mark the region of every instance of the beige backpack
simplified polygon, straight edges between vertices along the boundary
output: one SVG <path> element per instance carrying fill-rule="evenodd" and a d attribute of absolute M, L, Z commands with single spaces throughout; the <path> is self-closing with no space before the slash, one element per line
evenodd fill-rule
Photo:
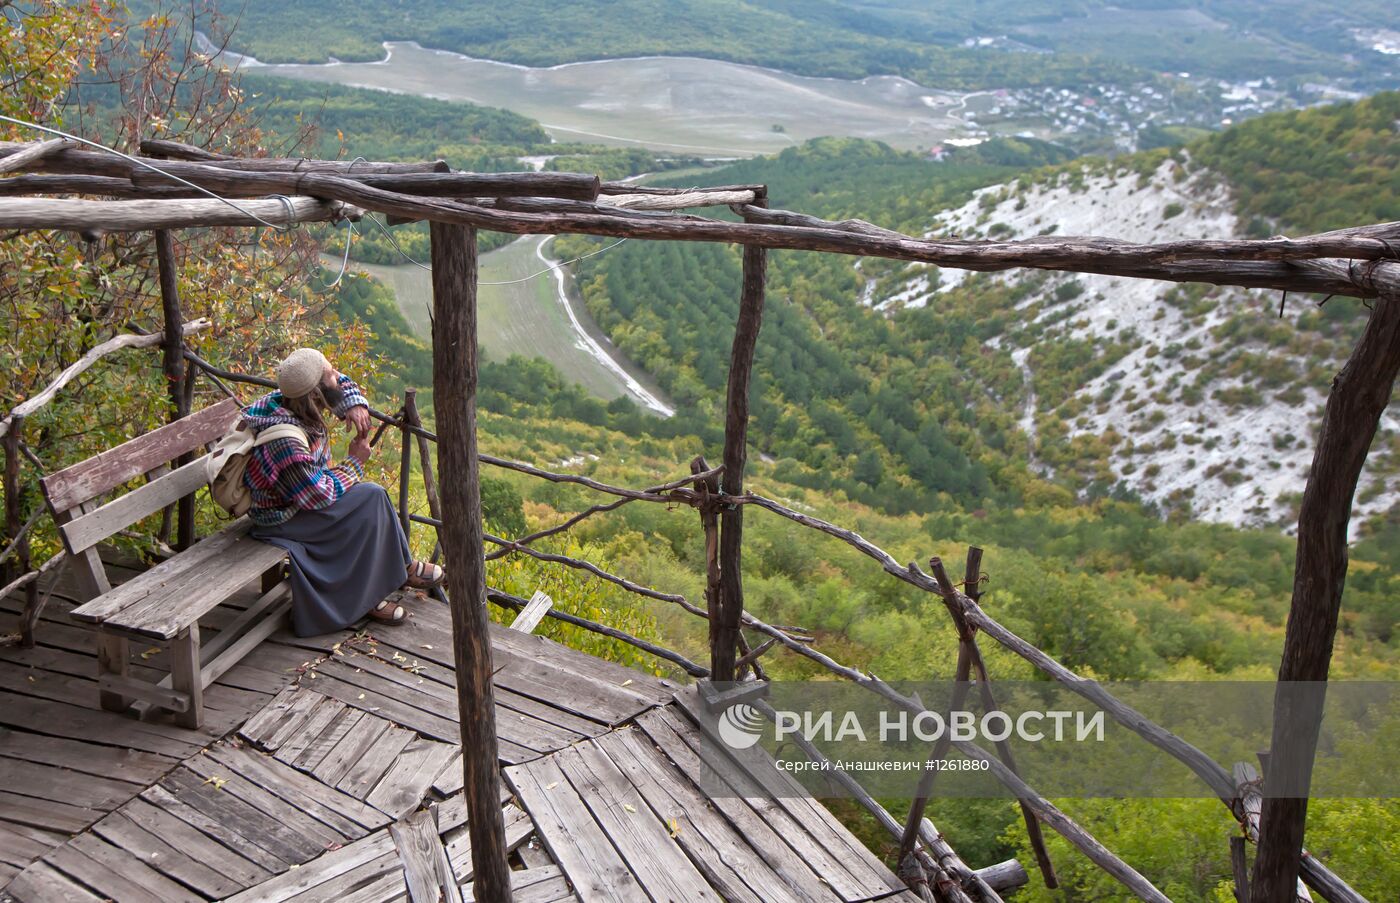
<path fill-rule="evenodd" d="M 309 448 L 306 432 L 299 426 L 292 424 L 276 424 L 262 430 L 256 437 L 243 421 L 237 425 L 219 441 L 207 458 L 206 465 L 211 496 L 218 505 L 235 517 L 245 515 L 252 507 L 251 491 L 244 481 L 249 455 L 254 448 L 282 438 L 290 438 Z"/>

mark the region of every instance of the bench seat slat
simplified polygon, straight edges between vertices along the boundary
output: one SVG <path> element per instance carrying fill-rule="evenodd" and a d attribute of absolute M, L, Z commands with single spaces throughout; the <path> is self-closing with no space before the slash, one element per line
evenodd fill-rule
<path fill-rule="evenodd" d="M 206 456 L 201 457 L 162 476 L 90 512 L 77 517 L 60 527 L 60 532 L 69 551 L 75 554 L 93 546 L 139 520 L 162 509 L 181 498 L 195 492 L 207 483 Z"/>
<path fill-rule="evenodd" d="M 205 560 L 223 553 L 251 529 L 253 523 L 245 517 L 231 523 L 218 533 L 196 543 L 191 547 L 75 609 L 69 614 L 74 620 L 90 623 L 101 623 L 122 610 L 171 584 L 183 584 L 185 574 Z"/>
<path fill-rule="evenodd" d="M 228 399 L 45 477 L 41 482 L 46 499 L 54 512 L 66 511 L 107 492 L 185 453 L 197 450 L 221 437 L 238 420 L 240 407 L 234 399 Z"/>
<path fill-rule="evenodd" d="M 178 579 L 103 620 L 103 629 L 159 639 L 170 639 L 236 593 L 242 587 L 284 560 L 286 552 L 279 548 L 245 536 L 239 539 L 224 553 L 205 559 Z"/>

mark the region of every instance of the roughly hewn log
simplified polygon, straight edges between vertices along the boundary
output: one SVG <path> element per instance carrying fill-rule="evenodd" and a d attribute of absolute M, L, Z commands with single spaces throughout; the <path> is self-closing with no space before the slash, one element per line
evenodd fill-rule
<path fill-rule="evenodd" d="M 1370 297 L 1385 291 L 1400 291 L 1400 264 L 1381 263 L 1362 276 L 1342 263 L 1325 268 L 1306 262 L 1335 256 L 1358 260 L 1381 260 L 1394 255 L 1389 243 L 1371 237 L 1333 234 L 1295 240 L 1278 238 L 1255 241 L 1189 241 L 1144 245 L 1101 239 L 1041 239 L 1019 242 L 972 242 L 901 239 L 830 229 L 677 219 L 673 222 L 637 214 L 536 214 L 499 210 L 437 198 L 420 198 L 380 189 L 340 175 L 301 171 L 294 180 L 299 190 L 410 220 L 427 219 L 519 234 L 572 233 L 665 240 L 734 242 L 768 248 L 789 248 L 918 261 L 979 271 L 996 271 L 1019 267 L 1082 272 L 1179 282 L 1195 282 Z M 90 152 L 64 150 L 38 162 L 45 170 L 130 176 L 137 164 Z M 239 171 L 202 164 L 183 164 L 203 173 L 197 180 L 236 177 Z M 244 173 L 248 178 L 263 179 L 270 173 Z"/>
<path fill-rule="evenodd" d="M 229 155 L 215 152 L 186 143 L 167 139 L 143 139 L 139 146 L 141 154 L 153 157 L 167 157 L 173 159 L 203 162 L 215 162 L 235 159 Z"/>
<path fill-rule="evenodd" d="M 741 294 L 732 347 L 727 387 L 722 489 L 724 496 L 741 496 L 746 465 L 750 384 L 756 345 L 762 322 L 766 284 L 766 249 L 746 244 L 743 249 Z M 711 669 L 715 682 L 736 680 L 735 660 L 744 608 L 742 576 L 743 507 L 727 505 L 720 513 L 721 524 L 719 558 L 720 581 L 717 617 L 711 619 Z M 761 207 L 767 201 L 761 195 L 754 202 Z"/>
<path fill-rule="evenodd" d="M 1058 888 L 1058 879 L 1044 841 L 1039 822 L 1029 805 L 1024 801 L 1018 801 L 1029 840 L 1045 885 L 1050 889 Z M 968 629 L 962 643 L 968 647 L 971 666 L 975 672 L 979 694 L 984 712 L 999 711 L 989 674 L 974 631 Z M 983 550 L 975 546 L 969 548 L 965 569 L 964 594 L 975 603 L 980 598 L 981 564 Z M 993 742 L 999 758 L 1008 769 L 1019 775 L 1013 752 L 1005 739 Z M 931 564 L 935 579 L 946 593 L 952 586 L 938 558 L 933 557 Z M 960 622 L 966 627 L 965 619 Z"/>
<path fill-rule="evenodd" d="M 163 314 L 163 369 L 171 402 L 170 422 L 175 422 L 190 413 L 185 383 L 185 374 L 183 318 L 178 291 L 178 272 L 173 239 L 168 230 L 157 230 L 155 234 L 159 282 Z M 194 513 L 194 495 L 188 495 L 177 502 L 178 524 L 175 547 L 178 551 L 193 545 L 195 532 Z M 184 466 L 194 459 L 192 453 L 186 453 L 173 460 L 174 467 Z"/>
<path fill-rule="evenodd" d="M 161 334 L 152 333 L 144 335 L 121 335 L 108 340 L 94 347 L 63 371 L 41 391 L 18 405 L 0 423 L 0 437 L 9 431 L 12 420 L 29 416 L 49 403 L 62 388 L 105 356 L 126 348 L 147 348 L 159 345 L 165 340 Z M 209 327 L 212 323 L 207 319 L 202 318 L 183 324 L 181 334 L 186 337 Z"/>
<path fill-rule="evenodd" d="M 411 521 L 409 515 L 409 481 L 414 440 L 409 431 L 405 429 L 400 431 L 400 464 L 398 510 L 401 527 L 406 537 L 411 537 Z M 413 420 L 407 416 L 408 405 L 413 404 L 416 409 L 416 388 L 406 388 L 402 419 L 411 424 Z"/>
<path fill-rule="evenodd" d="M 165 139 L 147 139 L 140 143 L 141 154 L 210 164 L 253 171 L 271 171 L 305 169 L 339 172 L 397 173 L 448 172 L 450 168 L 444 160 L 413 162 L 367 162 L 362 160 L 336 161 L 289 158 L 239 157 L 209 151 L 192 145 Z"/>
<path fill-rule="evenodd" d="M 1012 859 L 976 870 L 976 874 L 997 892 L 1011 890 L 1027 885 L 1029 878 L 1026 870 L 1016 859 Z"/>
<path fill-rule="evenodd" d="M 752 205 L 756 196 L 755 191 L 732 191 L 697 190 L 669 195 L 633 194 L 610 195 L 602 199 L 604 204 L 618 208 L 637 210 L 668 211 L 696 207 L 715 206 Z"/>
<path fill-rule="evenodd" d="M 477 314 L 477 247 L 474 229 L 433 222 L 430 237 L 432 250 L 434 397 L 441 439 L 439 447 L 443 475 L 439 492 L 445 510 L 452 512 L 440 531 L 449 590 L 468 825 L 474 870 L 474 899 L 510 902 L 512 895 L 503 820 L 499 804 L 498 742 L 495 728 L 492 656 L 488 628 L 476 427 L 476 402 L 478 375 Z"/>
<path fill-rule="evenodd" d="M 656 196 L 680 195 L 699 190 L 714 192 L 747 192 L 761 194 L 766 193 L 766 186 L 758 184 L 710 186 L 703 189 L 672 187 L 644 186 L 631 181 L 604 181 L 600 187 L 600 195 L 617 195 L 640 194 Z"/>
<path fill-rule="evenodd" d="M 1234 812 L 1244 832 L 1244 839 L 1257 843 L 1258 839 L 1262 805 L 1261 780 L 1259 773 L 1251 764 L 1241 762 L 1235 764 L 1232 774 L 1237 787 L 1237 797 Z M 1299 878 L 1295 883 L 1294 899 L 1300 903 L 1312 903 L 1303 880 Z M 1237 873 L 1236 878 L 1237 893 L 1240 888 L 1248 888 L 1249 882 Z M 1243 897 L 1243 903 L 1248 903 L 1248 897 Z"/>
<path fill-rule="evenodd" d="M 64 138 L 55 139 L 27 144 L 0 160 L 0 174 L 8 173 L 25 169 L 44 157 L 73 146 L 73 142 Z"/>
<path fill-rule="evenodd" d="M 439 499 L 437 482 L 434 476 L 434 467 L 431 447 L 427 439 L 420 434 L 416 434 L 425 493 L 431 516 L 440 521 L 442 517 L 441 503 Z M 404 420 L 412 426 L 421 427 L 422 423 L 417 407 L 415 394 L 405 398 Z M 408 431 L 405 431 L 405 440 L 407 440 Z"/>
<path fill-rule="evenodd" d="M 1332 386 L 1300 510 L 1293 591 L 1275 697 L 1272 738 L 1258 849 L 1251 882 L 1251 898 L 1256 903 L 1279 900 L 1293 888 L 1299 872 L 1311 777 L 1348 562 L 1347 533 L 1355 490 L 1381 417 L 1389 403 L 1400 366 L 1400 295 L 1377 299 L 1365 329 Z"/>
<path fill-rule="evenodd" d="M 721 580 L 718 515 L 715 499 L 719 496 L 719 482 L 716 476 L 705 477 L 699 476 L 710 469 L 704 456 L 698 456 L 691 461 L 691 471 L 698 476 L 694 483 L 694 489 L 700 501 L 697 507 L 705 546 L 706 580 L 704 593 L 709 645 L 711 657 L 711 673 L 719 673 L 716 669 L 718 633 L 715 626 L 722 616 L 720 608 Z M 726 679 L 734 680 L 733 673 Z"/>
<path fill-rule="evenodd" d="M 454 198 L 501 197 L 541 197 L 591 201 L 598 197 L 599 181 L 596 176 L 578 173 L 548 172 L 493 173 L 435 172 L 380 173 L 358 168 L 333 174 L 371 187 L 410 196 Z M 247 192 L 301 194 L 308 175 L 324 175 L 329 171 L 323 168 L 273 170 L 251 170 L 234 168 L 227 164 L 162 163 L 159 171 L 134 168 L 130 176 L 134 185 L 159 187 L 174 183 L 165 172 L 218 192 Z"/>
<path fill-rule="evenodd" d="M 895 231 L 882 228 L 863 220 L 851 219 L 833 222 L 807 215 L 784 210 L 770 210 L 750 204 L 736 205 L 733 209 L 747 221 L 765 224 L 831 229 L 896 239 L 902 239 L 908 237 Z"/>
<path fill-rule="evenodd" d="M 0 199 L 0 228 L 25 230 L 56 229 L 90 232 L 124 232 L 199 227 L 277 225 L 359 219 L 363 211 L 350 205 L 308 197 L 293 197 L 286 200 L 239 200 L 236 207 L 217 199 L 180 199 L 105 201 L 24 197 Z"/>

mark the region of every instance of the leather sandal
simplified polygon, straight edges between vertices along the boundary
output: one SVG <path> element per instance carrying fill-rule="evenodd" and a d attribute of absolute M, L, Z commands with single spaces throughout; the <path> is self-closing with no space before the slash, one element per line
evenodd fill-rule
<path fill-rule="evenodd" d="M 369 612 L 369 617 L 379 622 L 391 625 L 398 625 L 404 623 L 407 619 L 407 611 L 403 606 L 388 599 L 384 599 Z"/>
<path fill-rule="evenodd" d="M 445 579 L 445 569 L 433 563 L 422 561 L 415 561 L 408 567 L 408 579 L 405 585 L 417 589 L 430 589 L 440 586 Z"/>

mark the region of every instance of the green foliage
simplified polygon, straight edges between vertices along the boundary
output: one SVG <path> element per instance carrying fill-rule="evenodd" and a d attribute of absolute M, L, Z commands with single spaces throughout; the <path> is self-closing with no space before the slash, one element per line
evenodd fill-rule
<path fill-rule="evenodd" d="M 302 155 L 327 159 L 364 157 L 369 160 L 417 160 L 446 159 L 454 168 L 478 171 L 512 171 L 521 168 L 514 158 L 522 149 L 549 144 L 549 137 L 538 123 L 517 113 L 463 102 L 449 102 L 417 96 L 275 77 L 252 70 L 245 78 L 245 86 L 259 112 L 262 128 L 285 139 L 297 136 L 308 126 L 314 126 L 313 143 L 298 149 Z"/>
<path fill-rule="evenodd" d="M 935 505 L 941 494 L 969 501 L 1012 490 L 1010 481 L 998 485 L 981 457 L 989 442 L 1004 447 L 1005 412 L 970 408 L 956 401 L 970 383 L 963 366 L 986 355 L 977 345 L 997 332 L 1016 299 L 1001 291 L 993 302 L 977 291 L 953 308 L 906 310 L 890 318 L 857 304 L 863 275 L 877 280 L 896 273 L 885 261 L 864 260 L 859 274 L 839 255 L 771 254 L 765 318 L 756 353 L 751 437 L 764 453 L 778 460 L 785 479 L 899 510 Z M 704 435 L 719 430 L 729 351 L 727 333 L 737 314 L 740 274 L 739 256 L 729 247 L 702 243 L 628 244 L 578 264 L 579 285 L 590 313 L 615 343 L 652 375 Z M 1012 167 L 1062 161 L 1064 150 L 1032 140 L 993 141 L 939 164 L 871 141 L 821 138 L 766 159 L 745 161 L 713 173 L 687 177 L 686 183 L 766 183 L 773 204 L 833 218 L 859 217 L 890 228 L 922 232 L 930 213 L 1018 170 Z M 572 256 L 597 245 L 586 238 L 561 239 L 561 254 Z"/>
<path fill-rule="evenodd" d="M 480 482 L 480 493 L 483 518 L 491 530 L 501 537 L 512 539 L 517 538 L 527 533 L 523 511 L 523 500 L 519 491 L 513 483 L 507 480 L 483 477 Z"/>
<path fill-rule="evenodd" d="M 1191 146 L 1193 158 L 1228 177 L 1241 213 L 1247 217 L 1263 217 L 1278 224 L 1279 232 L 1315 232 L 1400 219 L 1400 128 L 1400 92 L 1384 92 L 1361 101 L 1254 118 Z"/>
<path fill-rule="evenodd" d="M 936 87 L 1081 84 L 1129 80 L 1140 73 L 1129 65 L 1079 53 L 1033 54 L 949 46 L 944 34 L 909 40 L 903 11 L 854 15 L 832 3 L 794 3 L 775 0 L 685 0 L 663 5 L 638 0 L 577 4 L 564 11 L 546 0 L 525 0 L 507 5 L 441 0 L 414 0 L 391 15 L 376 7 L 349 6 L 324 0 L 291 4 L 254 0 L 245 7 L 236 46 L 266 62 L 324 62 L 328 56 L 357 61 L 382 59 L 382 41 L 415 41 L 426 47 L 460 52 L 474 57 L 537 66 L 596 59 L 662 55 L 697 56 L 772 67 L 798 74 L 858 78 L 874 74 L 896 74 Z M 989 18 L 1017 17 L 1018 3 L 1000 0 Z"/>
<path fill-rule="evenodd" d="M 430 348 L 412 332 L 404 318 L 391 291 L 374 279 L 355 273 L 347 273 L 334 291 L 331 311 L 342 321 L 362 324 L 371 333 L 370 350 L 381 358 L 384 375 L 377 383 L 376 388 L 391 397 L 400 395 L 405 386 L 431 387 L 433 382 Z"/>

